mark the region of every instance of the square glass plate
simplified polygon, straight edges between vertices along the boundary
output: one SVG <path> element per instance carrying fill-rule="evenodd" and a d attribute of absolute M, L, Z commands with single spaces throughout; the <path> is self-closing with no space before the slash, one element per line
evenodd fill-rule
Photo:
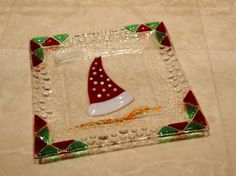
<path fill-rule="evenodd" d="M 34 126 L 34 157 L 41 163 L 45 163 L 63 159 L 76 157 L 140 146 L 208 135 L 209 127 L 196 98 L 191 90 L 181 67 L 176 57 L 175 51 L 169 35 L 163 22 L 149 22 L 151 23 L 129 25 L 117 30 L 108 30 L 97 32 L 80 34 L 75 36 L 64 34 L 33 38 L 30 42 L 30 48 L 32 79 Z"/>

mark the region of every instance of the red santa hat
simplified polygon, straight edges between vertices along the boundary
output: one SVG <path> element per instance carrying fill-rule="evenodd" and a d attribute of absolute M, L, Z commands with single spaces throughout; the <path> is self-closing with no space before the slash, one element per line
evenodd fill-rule
<path fill-rule="evenodd" d="M 131 94 L 120 87 L 108 77 L 103 67 L 101 57 L 96 57 L 92 63 L 91 63 L 89 72 L 88 81 L 88 92 L 90 104 L 88 110 L 89 115 L 92 116 L 97 116 L 102 115 L 113 112 L 124 107 L 133 101 L 133 96 Z"/>

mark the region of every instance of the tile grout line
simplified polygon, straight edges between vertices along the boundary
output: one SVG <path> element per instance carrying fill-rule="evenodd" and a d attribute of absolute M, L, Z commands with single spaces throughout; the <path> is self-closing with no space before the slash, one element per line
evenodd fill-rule
<path fill-rule="evenodd" d="M 221 122 L 223 121 L 222 118 L 222 112 L 219 101 L 219 98 L 217 94 L 217 90 L 215 78 L 213 71 L 213 68 L 212 63 L 210 57 L 209 49 L 207 41 L 207 37 L 205 36 L 207 36 L 205 32 L 203 21 L 201 10 L 198 3 L 200 17 L 201 21 L 201 24 L 200 24 L 203 30 L 203 34 L 205 39 L 207 50 L 207 55 L 208 59 L 207 59 L 209 64 L 212 77 L 213 81 L 214 90 L 216 98 L 217 104 L 218 109 L 220 114 L 220 119 L 222 130 L 224 131 L 225 128 L 223 123 Z M 225 145 L 227 154 L 229 158 L 230 161 L 229 165 L 231 170 L 232 166 L 232 159 L 231 159 L 229 150 L 228 145 Z M 223 136 L 223 142 L 224 140 L 225 144 L 228 144 L 226 139 L 224 134 Z"/>

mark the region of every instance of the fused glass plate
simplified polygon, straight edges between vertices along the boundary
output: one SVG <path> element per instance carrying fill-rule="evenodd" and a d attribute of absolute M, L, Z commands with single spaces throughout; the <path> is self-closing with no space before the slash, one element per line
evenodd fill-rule
<path fill-rule="evenodd" d="M 208 135 L 209 127 L 198 102 L 188 83 L 181 67 L 176 57 L 175 51 L 169 35 L 163 22 L 149 22 L 151 23 L 129 25 L 117 30 L 108 30 L 90 33 L 85 33 L 74 36 L 63 34 L 33 38 L 30 42 L 30 52 L 32 76 L 34 125 L 34 157 L 41 163 L 45 163 L 63 159 L 76 157 L 152 144 L 160 143 Z"/>

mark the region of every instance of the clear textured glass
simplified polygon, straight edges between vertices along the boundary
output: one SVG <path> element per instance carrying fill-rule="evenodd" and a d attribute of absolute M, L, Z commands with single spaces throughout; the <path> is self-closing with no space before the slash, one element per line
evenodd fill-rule
<path fill-rule="evenodd" d="M 168 32 L 164 33 L 162 23 L 150 23 L 150 25 L 134 26 L 128 30 L 124 28 L 117 30 L 111 30 L 70 36 L 66 34 L 43 38 L 31 39 L 33 107 L 35 118 L 35 156 L 42 163 L 66 158 L 82 156 L 106 151 L 110 151 L 144 145 L 157 143 L 192 137 L 207 135 L 208 126 L 197 101 L 189 86 L 184 73 L 177 59 L 173 46 L 165 46 L 164 44 L 170 45 Z M 89 108 L 94 108 L 101 113 L 93 115 L 89 112 Z M 96 61 L 99 57 L 100 66 L 96 68 Z M 163 31 L 159 32 L 155 28 L 159 26 Z M 161 45 L 161 41 L 166 42 Z"/>

